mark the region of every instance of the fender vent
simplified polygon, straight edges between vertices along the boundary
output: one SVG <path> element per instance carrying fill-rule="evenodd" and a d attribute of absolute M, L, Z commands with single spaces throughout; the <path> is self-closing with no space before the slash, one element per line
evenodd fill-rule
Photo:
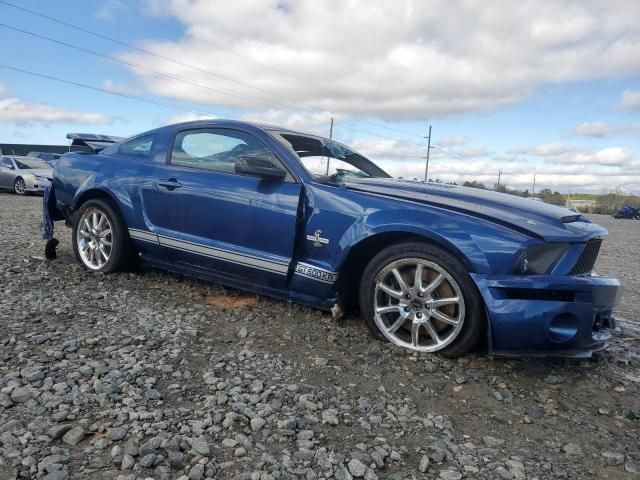
<path fill-rule="evenodd" d="M 600 248 L 602 243 L 602 239 L 597 238 L 588 241 L 581 255 L 571 271 L 569 275 L 582 275 L 590 273 L 592 271 L 598 256 Z"/>

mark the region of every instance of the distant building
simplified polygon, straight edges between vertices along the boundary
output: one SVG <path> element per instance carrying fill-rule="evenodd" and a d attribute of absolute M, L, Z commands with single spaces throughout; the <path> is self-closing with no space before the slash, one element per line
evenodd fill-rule
<path fill-rule="evenodd" d="M 97 151 L 107 146 L 125 139 L 120 137 L 96 134 L 68 133 L 66 137 L 72 141 L 67 145 L 10 144 L 4 144 L 0 143 L 0 155 L 28 156 L 30 152 L 59 154 L 63 154 L 72 151 Z"/>
<path fill-rule="evenodd" d="M 580 199 L 566 199 L 566 206 L 577 211 L 582 212 L 588 213 L 593 211 L 596 205 L 596 200 Z"/>
<path fill-rule="evenodd" d="M 70 151 L 69 145 L 50 145 L 28 144 L 8 144 L 0 143 L 0 155 L 4 155 L 27 156 L 29 152 L 38 152 L 62 154 Z"/>

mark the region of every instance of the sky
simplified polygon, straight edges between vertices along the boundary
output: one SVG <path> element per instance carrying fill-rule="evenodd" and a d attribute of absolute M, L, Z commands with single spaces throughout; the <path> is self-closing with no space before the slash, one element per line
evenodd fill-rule
<path fill-rule="evenodd" d="M 476 180 L 492 186 L 498 178 L 509 187 L 533 190 L 547 188 L 565 193 L 601 193 L 613 191 L 640 194 L 640 21 L 640 3 L 636 0 L 529 1 L 417 0 L 261 0 L 102 0 L 41 2 L 33 0 L 0 0 L 0 143 L 40 143 L 65 144 L 68 131 L 128 136 L 170 123 L 202 118 L 228 118 L 264 122 L 328 136 L 331 117 L 334 121 L 333 137 L 366 155 L 396 177 L 424 179 L 427 126 L 432 125 L 429 178 L 452 182 Z"/>

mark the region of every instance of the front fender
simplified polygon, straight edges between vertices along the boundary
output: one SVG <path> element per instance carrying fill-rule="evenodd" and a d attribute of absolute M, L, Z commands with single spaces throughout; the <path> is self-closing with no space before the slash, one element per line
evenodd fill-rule
<path fill-rule="evenodd" d="M 471 272 L 482 273 L 511 272 L 523 247 L 534 240 L 500 225 L 466 215 L 435 208 L 421 208 L 417 209 L 397 208 L 398 209 L 377 210 L 362 216 L 347 229 L 339 242 L 342 255 L 339 262 L 339 267 L 343 266 L 351 250 L 361 242 L 374 236 L 385 233 L 406 233 L 420 236 L 446 249 L 464 262 Z"/>

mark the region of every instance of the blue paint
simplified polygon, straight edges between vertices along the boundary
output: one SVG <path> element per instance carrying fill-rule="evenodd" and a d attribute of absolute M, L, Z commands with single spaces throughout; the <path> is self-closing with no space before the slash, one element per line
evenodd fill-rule
<path fill-rule="evenodd" d="M 384 178 L 347 178 L 338 184 L 322 182 L 307 171 L 296 154 L 277 139 L 274 127 L 231 121 L 211 120 L 164 127 L 141 135 L 153 135 L 153 146 L 144 156 L 127 157 L 119 153 L 119 144 L 109 147 L 97 154 L 73 153 L 64 155 L 55 166 L 53 186 L 57 207 L 48 202 L 44 211 L 56 220 L 69 215 L 87 198 L 98 191 L 112 199 L 121 211 L 136 249 L 144 260 L 168 269 L 219 281 L 233 286 L 326 309 L 341 298 L 341 275 L 352 248 L 377 234 L 396 233 L 418 236 L 450 251 L 466 265 L 484 301 L 490 325 L 490 341 L 493 352 L 508 354 L 553 353 L 576 356 L 585 356 L 605 346 L 606 336 L 597 329 L 612 326 L 612 309 L 622 292 L 618 280 L 592 276 L 568 276 L 589 240 L 607 235 L 607 231 L 571 210 L 500 193 L 453 186 Z M 187 129 L 213 128 L 248 134 L 274 155 L 286 172 L 286 178 L 278 180 L 174 166 L 169 155 L 176 133 Z M 545 275 L 526 275 L 517 270 L 528 247 L 558 242 L 569 246 Z M 327 240 L 318 246 L 316 238 Z"/>

